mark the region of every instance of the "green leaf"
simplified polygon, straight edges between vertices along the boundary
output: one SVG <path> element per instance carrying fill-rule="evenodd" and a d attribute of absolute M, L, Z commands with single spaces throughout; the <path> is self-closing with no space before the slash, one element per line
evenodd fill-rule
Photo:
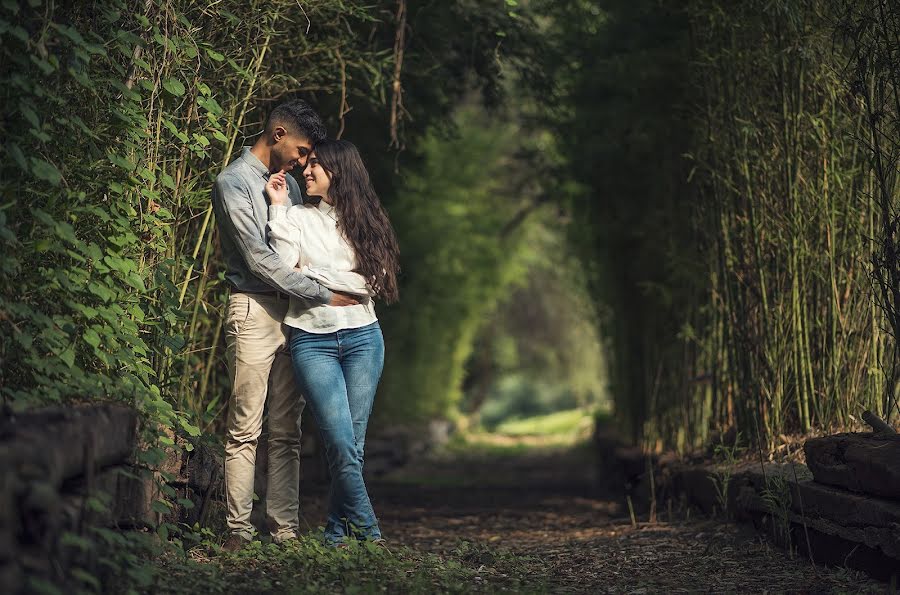
<path fill-rule="evenodd" d="M 34 127 L 40 129 L 40 122 L 38 116 L 34 110 L 30 107 L 24 103 L 20 103 L 19 110 L 28 122 Z"/>
<path fill-rule="evenodd" d="M 221 62 L 225 60 L 225 56 L 222 54 L 215 51 L 210 48 L 206 48 L 206 52 L 208 56 L 212 59 L 216 61 Z"/>
<path fill-rule="evenodd" d="M 179 334 L 177 335 L 168 336 L 162 338 L 163 345 L 167 347 L 174 352 L 180 351 L 184 346 L 186 342 L 184 337 Z"/>
<path fill-rule="evenodd" d="M 28 43 L 29 36 L 26 30 L 20 26 L 15 26 L 10 29 L 10 33 L 15 37 L 24 43 Z"/>
<path fill-rule="evenodd" d="M 174 190 L 176 187 L 174 180 L 170 174 L 166 173 L 162 173 L 160 177 L 163 186 L 169 189 Z"/>
<path fill-rule="evenodd" d="M 42 159 L 34 157 L 31 157 L 31 171 L 33 175 L 39 179 L 47 181 L 54 185 L 59 185 L 61 181 L 62 177 L 58 169 L 52 164 Z"/>
<path fill-rule="evenodd" d="M 133 304 L 129 309 L 129 313 L 140 323 L 143 323 L 145 319 L 145 314 L 141 308 L 137 304 Z"/>
<path fill-rule="evenodd" d="M 18 14 L 20 9 L 18 1 L 14 0 L 3 0 L 2 4 L 3 8 L 12 13 L 16 16 Z"/>
<path fill-rule="evenodd" d="M 79 32 L 75 29 L 69 26 L 57 24 L 58 23 L 51 23 L 50 26 L 57 30 L 57 31 L 77 45 L 81 46 L 85 44 L 85 41 Z"/>
<path fill-rule="evenodd" d="M 86 342 L 93 347 L 97 348 L 100 345 L 101 339 L 98 333 L 94 329 L 90 328 L 85 331 L 83 337 Z"/>
<path fill-rule="evenodd" d="M 99 592 L 102 590 L 100 581 L 95 576 L 80 568 L 74 568 L 69 572 L 73 577 L 85 584 L 93 588 L 94 591 Z"/>
<path fill-rule="evenodd" d="M 148 564 L 138 566 L 129 566 L 127 572 L 128 576 L 135 582 L 138 587 L 148 587 L 154 582 L 154 572 L 153 567 Z"/>
<path fill-rule="evenodd" d="M 78 71 L 70 67 L 67 71 L 68 71 L 71 76 L 82 86 L 87 89 L 93 90 L 95 87 L 95 85 L 91 78 L 84 72 Z"/>
<path fill-rule="evenodd" d="M 74 349 L 71 345 L 59 354 L 59 358 L 71 369 L 74 365 L 75 356 Z"/>
<path fill-rule="evenodd" d="M 91 243 L 84 247 L 84 252 L 87 257 L 96 262 L 101 260 L 103 255 L 101 250 L 97 244 Z"/>
<path fill-rule="evenodd" d="M 95 496 L 90 496 L 85 502 L 86 507 L 90 510 L 96 512 L 101 513 L 107 511 L 108 509 L 107 505 L 99 498 Z"/>
<path fill-rule="evenodd" d="M 11 143 L 6 146 L 8 152 L 19 167 L 24 170 L 28 172 L 28 164 L 24 154 L 20 148 L 17 144 Z"/>
<path fill-rule="evenodd" d="M 44 225 L 50 227 L 54 226 L 56 222 L 49 214 L 44 211 L 40 209 L 35 209 L 32 213 L 35 219 Z"/>
<path fill-rule="evenodd" d="M 54 65 L 48 61 L 42 59 L 37 56 L 32 54 L 29 58 L 41 71 L 45 75 L 49 75 L 53 73 L 56 69 Z"/>
<path fill-rule="evenodd" d="M 126 157 L 111 152 L 107 154 L 108 159 L 115 165 L 130 172 L 134 170 L 136 166 L 136 164 Z M 111 189 L 113 184 L 114 183 L 109 183 Z"/>
<path fill-rule="evenodd" d="M 28 593 L 29 592 L 45 595 L 62 595 L 62 591 L 48 580 L 35 576 L 31 576 L 27 578 Z"/>
<path fill-rule="evenodd" d="M 51 139 L 48 134 L 40 130 L 34 128 L 30 128 L 28 133 L 43 143 L 49 143 Z"/>
<path fill-rule="evenodd" d="M 179 421 L 182 428 L 192 437 L 196 437 L 201 435 L 201 430 L 196 426 L 192 424 L 185 418 L 180 418 Z"/>
<path fill-rule="evenodd" d="M 215 115 L 220 115 L 224 112 L 222 108 L 214 98 L 210 97 L 204 97 L 200 96 L 197 101 L 198 105 Z"/>
<path fill-rule="evenodd" d="M 135 272 L 131 272 L 126 275 L 126 282 L 132 287 L 143 293 L 147 291 L 147 290 L 142 278 Z"/>
<path fill-rule="evenodd" d="M 54 233 L 60 238 L 73 244 L 77 243 L 77 240 L 74 229 L 69 223 L 63 222 L 59 222 L 54 225 Z"/>
<path fill-rule="evenodd" d="M 94 548 L 94 544 L 91 540 L 74 533 L 67 531 L 61 535 L 59 542 L 61 546 L 74 547 L 84 551 L 90 551 Z"/>
<path fill-rule="evenodd" d="M 158 513 L 163 514 L 168 514 L 171 510 L 171 506 L 166 501 L 158 500 L 153 502 L 151 506 L 152 510 Z"/>
<path fill-rule="evenodd" d="M 174 78 L 170 78 L 163 82 L 163 88 L 170 93 L 175 96 L 183 96 L 185 92 L 185 87 L 178 79 Z"/>

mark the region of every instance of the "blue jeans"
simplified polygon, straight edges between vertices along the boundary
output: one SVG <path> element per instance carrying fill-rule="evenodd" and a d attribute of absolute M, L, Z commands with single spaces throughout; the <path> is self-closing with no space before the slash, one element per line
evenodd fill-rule
<path fill-rule="evenodd" d="M 380 325 L 376 322 L 364 327 L 341 330 L 333 333 L 319 334 L 293 329 L 290 341 L 291 353 L 298 386 L 305 396 L 322 435 L 331 476 L 328 517 L 325 529 L 326 543 L 336 544 L 351 536 L 361 539 L 379 539 L 381 535 L 362 475 L 366 429 L 384 362 L 384 343 Z"/>

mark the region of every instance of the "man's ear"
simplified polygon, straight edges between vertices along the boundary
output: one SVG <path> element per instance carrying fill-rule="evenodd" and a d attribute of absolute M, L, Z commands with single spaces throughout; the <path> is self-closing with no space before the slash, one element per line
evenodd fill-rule
<path fill-rule="evenodd" d="M 286 129 L 282 126 L 276 126 L 272 133 L 272 138 L 275 143 L 279 142 L 283 138 L 287 135 Z"/>

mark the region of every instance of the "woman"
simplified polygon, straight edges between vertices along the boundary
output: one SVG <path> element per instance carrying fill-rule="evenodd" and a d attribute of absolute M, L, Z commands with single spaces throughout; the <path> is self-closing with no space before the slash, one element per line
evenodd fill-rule
<path fill-rule="evenodd" d="M 310 304 L 292 297 L 284 323 L 292 328 L 290 346 L 298 386 L 307 398 L 321 432 L 332 478 L 325 535 L 326 542 L 336 546 L 351 538 L 381 541 L 381 534 L 362 476 L 365 434 L 384 360 L 384 343 L 371 298 L 355 306 L 337 307 Z M 271 203 L 269 211 L 269 243 L 280 257 L 332 289 L 375 297 L 390 303 L 398 300 L 399 250 L 394 231 L 377 196 L 356 146 L 344 140 L 324 140 L 315 145 L 303 173 L 307 195 L 320 200 L 289 208 L 285 173 L 272 174 L 266 187 Z"/>

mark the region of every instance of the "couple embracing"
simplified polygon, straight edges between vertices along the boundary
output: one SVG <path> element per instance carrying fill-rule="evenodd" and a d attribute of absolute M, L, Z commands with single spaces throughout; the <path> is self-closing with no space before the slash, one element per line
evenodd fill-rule
<path fill-rule="evenodd" d="M 275 543 L 297 538 L 299 529 L 300 417 L 307 401 L 321 432 L 331 476 L 325 541 L 337 546 L 349 539 L 383 540 L 362 476 L 365 434 L 384 360 L 384 343 L 373 305 L 374 297 L 389 303 L 398 300 L 399 251 L 395 235 L 355 146 L 346 141 L 327 139 L 321 118 L 307 103 L 297 100 L 278 105 L 270 114 L 262 136 L 217 176 L 212 195 L 230 292 L 225 321 L 228 366 L 232 384 L 228 413 L 225 467 L 228 536 L 222 549 L 236 552 L 253 538 L 251 515 L 257 442 L 262 427 L 264 406 L 268 404 L 268 489 L 266 518 Z M 305 199 L 295 178 L 285 172 L 302 172 Z"/>

